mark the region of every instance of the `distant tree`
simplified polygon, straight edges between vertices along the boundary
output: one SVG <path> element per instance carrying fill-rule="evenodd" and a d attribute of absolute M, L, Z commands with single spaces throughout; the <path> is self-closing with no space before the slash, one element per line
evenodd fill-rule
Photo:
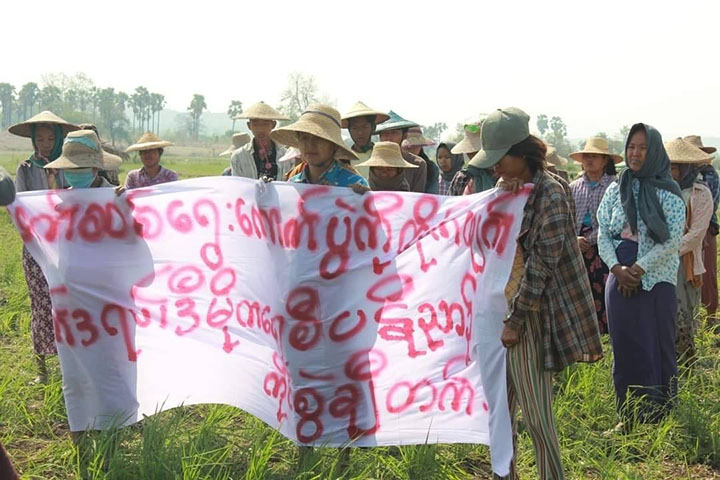
<path fill-rule="evenodd" d="M 237 100 L 232 100 L 228 108 L 227 114 L 231 118 L 233 122 L 232 127 L 232 131 L 234 134 L 235 130 L 236 117 L 242 113 L 242 102 Z"/>
<path fill-rule="evenodd" d="M 146 87 L 140 86 L 135 88 L 135 92 L 131 97 L 131 106 L 135 117 L 133 123 L 134 126 L 137 121 L 138 129 L 141 131 L 149 130 L 149 122 L 151 114 L 150 93 Z"/>
<path fill-rule="evenodd" d="M 299 72 L 294 72 L 288 76 L 288 85 L 281 97 L 281 111 L 292 120 L 296 120 L 310 104 L 320 101 L 317 86 L 313 76 L 307 76 Z"/>
<path fill-rule="evenodd" d="M 2 127 L 7 128 L 12 122 L 12 111 L 15 92 L 15 87 L 8 83 L 0 83 L 0 108 L 2 108 Z"/>
<path fill-rule="evenodd" d="M 40 100 L 41 110 L 49 110 L 54 112 L 58 112 L 62 111 L 63 101 L 61 89 L 57 86 L 53 85 L 45 85 L 40 92 Z"/>
<path fill-rule="evenodd" d="M 38 100 L 40 90 L 37 84 L 33 82 L 28 82 L 22 86 L 18 96 L 22 111 L 22 120 L 27 119 L 33 115 L 33 109 Z"/>
<path fill-rule="evenodd" d="M 447 124 L 443 122 L 437 122 L 432 125 L 423 127 L 424 136 L 435 141 L 436 142 L 440 142 L 442 134 L 448 129 Z"/>
<path fill-rule="evenodd" d="M 537 117 L 537 127 L 542 137 L 543 136 L 544 137 L 549 127 L 549 124 L 547 115 L 543 114 L 542 114 Z"/>
<path fill-rule="evenodd" d="M 150 95 L 152 114 L 152 122 L 155 133 L 159 135 L 160 123 L 160 115 L 166 104 L 165 96 L 157 93 L 151 93 Z M 156 121 L 156 114 L 157 116 L 157 124 Z"/>
<path fill-rule="evenodd" d="M 103 129 L 108 132 L 112 144 L 114 144 L 117 136 L 126 133 L 125 128 L 129 122 L 125 116 L 124 101 L 125 94 L 116 94 L 113 88 L 98 89 L 97 96 L 98 112 L 99 112 Z"/>
<path fill-rule="evenodd" d="M 192 137 L 195 141 L 199 138 L 200 122 L 200 118 L 203 112 L 207 107 L 204 96 L 199 94 L 194 94 L 191 102 L 187 109 L 190 114 L 192 121 Z"/>

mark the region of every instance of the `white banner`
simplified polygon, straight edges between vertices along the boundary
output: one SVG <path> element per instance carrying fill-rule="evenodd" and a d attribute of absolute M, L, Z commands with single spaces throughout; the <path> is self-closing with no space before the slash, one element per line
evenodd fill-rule
<path fill-rule="evenodd" d="M 506 308 L 505 293 L 526 196 L 494 191 L 462 198 L 382 192 L 359 195 L 348 189 L 281 183 L 267 184 L 234 177 L 211 177 L 165 184 L 115 197 L 111 189 L 21 193 L 9 211 L 28 248 L 44 270 L 50 286 L 69 423 L 72 431 L 130 424 L 162 410 L 188 404 L 223 403 L 240 407 L 301 444 L 362 446 L 465 442 L 490 444 L 496 473 L 506 474 L 512 450 L 505 382 L 505 351 L 499 340 Z"/>

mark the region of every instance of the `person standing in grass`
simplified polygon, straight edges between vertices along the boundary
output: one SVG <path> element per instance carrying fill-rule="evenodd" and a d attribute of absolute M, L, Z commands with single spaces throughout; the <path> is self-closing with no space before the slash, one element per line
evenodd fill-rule
<path fill-rule="evenodd" d="M 676 285 L 679 263 L 678 251 L 685 226 L 685 206 L 680 188 L 670 174 L 670 162 L 659 132 L 650 125 L 639 123 L 632 126 L 625 144 L 625 170 L 621 172 L 618 181 L 608 187 L 598 207 L 598 247 L 600 256 L 610 270 L 605 293 L 609 331 L 614 354 L 613 378 L 616 398 L 621 420 L 613 430 L 627 432 L 635 422 L 658 422 L 672 405 L 677 389 L 677 367 L 675 347 L 675 323 L 677 311 Z"/>
<path fill-rule="evenodd" d="M 602 358 L 602 349 L 590 287 L 575 234 L 575 225 L 571 201 L 564 187 L 544 169 L 546 144 L 529 133 L 529 116 L 521 110 L 513 107 L 491 113 L 482 126 L 482 148 L 470 162 L 478 168 L 493 168 L 500 179 L 497 186 L 517 193 L 527 183 L 534 184 L 525 206 L 511 274 L 505 291 L 508 301 L 508 312 L 500 339 L 507 349 L 508 399 L 513 428 L 514 446 L 517 438 L 516 411 L 519 404 L 533 443 L 539 478 L 546 480 L 564 479 L 564 475 L 553 410 L 553 374 L 576 362 L 594 362 Z M 514 458 L 509 478 L 518 478 Z"/>
<path fill-rule="evenodd" d="M 436 152 L 436 159 L 440 172 L 438 179 L 438 195 L 451 196 L 451 184 L 456 175 L 463 167 L 464 163 L 462 154 L 456 154 L 450 153 L 456 144 L 449 142 L 443 142 L 438 145 Z"/>
<path fill-rule="evenodd" d="M 232 175 L 246 178 L 259 179 L 265 177 L 275 180 L 283 181 L 287 174 L 292 168 L 289 163 L 278 163 L 278 159 L 286 153 L 285 148 L 271 139 L 270 134 L 276 126 L 278 121 L 285 121 L 290 120 L 272 107 L 261 101 L 251 106 L 235 119 L 248 119 L 247 125 L 253 135 L 253 139 L 242 147 L 234 151 L 231 157 L 231 167 Z"/>
<path fill-rule="evenodd" d="M 585 147 L 580 151 L 570 153 L 570 158 L 582 164 L 583 173 L 570 186 L 575 203 L 575 225 L 578 243 L 583 256 L 590 283 L 595 305 L 600 333 L 606 334 L 608 330 L 605 302 L 605 287 L 609 273 L 608 267 L 600 257 L 597 244 L 598 232 L 597 210 L 605 192 L 610 184 L 616 180 L 616 164 L 622 161 L 622 156 L 610 154 L 608 141 L 600 137 L 592 137 L 586 140 Z"/>
<path fill-rule="evenodd" d="M 686 207 L 686 224 L 679 248 L 680 266 L 678 270 L 676 291 L 678 304 L 676 327 L 676 353 L 679 364 L 692 365 L 696 356 L 695 338 L 698 328 L 698 312 L 700 303 L 702 282 L 705 271 L 702 252 L 703 242 L 713 214 L 713 199 L 711 191 L 702 181 L 700 170 L 701 165 L 708 165 L 712 160 L 712 156 L 682 139 L 678 138 L 664 144 L 671 163 L 671 171 L 673 178 L 680 186 Z"/>
<path fill-rule="evenodd" d="M 419 127 L 416 123 L 406 120 L 391 110 L 388 114 L 390 118 L 377 127 L 376 129 L 381 141 L 391 141 L 400 146 L 407 137 L 409 129 L 413 127 Z M 427 176 L 427 165 L 424 159 L 413 154 L 407 151 L 403 151 L 402 154 L 405 161 L 418 166 L 416 169 L 405 169 L 405 175 L 411 191 L 421 193 L 425 192 Z"/>
<path fill-rule="evenodd" d="M 124 190 L 146 187 L 179 180 L 178 179 L 178 174 L 174 171 L 162 167 L 160 163 L 165 148 L 173 145 L 171 142 L 162 140 L 153 133 L 148 131 L 141 136 L 136 143 L 127 148 L 127 153 L 138 151 L 143 165 L 142 169 L 135 169 L 128 172 L 125 182 Z M 118 188 L 116 192 L 122 192 L 124 189 Z"/>
<path fill-rule="evenodd" d="M 44 111 L 24 122 L 12 126 L 8 129 L 9 133 L 31 139 L 34 152 L 27 160 L 18 166 L 15 179 L 15 188 L 17 192 L 53 189 L 60 189 L 68 187 L 62 171 L 44 169 L 44 166 L 58 158 L 62 150 L 63 140 L 68 133 L 79 128 L 48 111 Z M 42 271 L 27 249 L 23 246 L 23 268 L 29 292 L 31 311 L 31 333 L 38 372 L 35 382 L 45 384 L 48 376 L 45 356 L 57 354 L 52 315 L 52 308 L 48 285 Z"/>

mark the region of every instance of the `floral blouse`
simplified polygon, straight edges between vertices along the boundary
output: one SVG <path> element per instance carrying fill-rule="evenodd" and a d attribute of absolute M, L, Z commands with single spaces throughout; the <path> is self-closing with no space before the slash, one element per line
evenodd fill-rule
<path fill-rule="evenodd" d="M 650 291 L 657 283 L 664 282 L 676 285 L 679 262 L 679 247 L 685 226 L 685 204 L 681 198 L 665 190 L 658 189 L 657 194 L 669 229 L 670 237 L 664 244 L 658 244 L 649 237 L 646 225 L 638 213 L 637 227 L 638 257 L 636 263 L 646 272 L 642 279 L 642 290 Z M 599 227 L 598 246 L 601 259 L 611 268 L 619 263 L 615 252 L 623 238 L 623 232 L 628 226 L 627 218 L 622 207 L 618 183 L 612 183 L 607 189 L 599 206 L 597 216 Z M 639 187 L 639 180 L 633 179 L 633 191 L 636 203 Z"/>

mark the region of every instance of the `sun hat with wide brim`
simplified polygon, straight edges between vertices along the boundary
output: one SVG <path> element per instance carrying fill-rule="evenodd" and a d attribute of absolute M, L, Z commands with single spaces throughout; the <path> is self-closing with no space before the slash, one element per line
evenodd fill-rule
<path fill-rule="evenodd" d="M 273 130 L 270 134 L 271 139 L 283 145 L 299 148 L 300 144 L 298 133 L 307 133 L 331 142 L 338 147 L 335 155 L 335 159 L 358 160 L 357 155 L 348 148 L 341 137 L 341 121 L 339 112 L 330 106 L 319 104 L 314 104 L 309 106 L 300 116 L 297 121 L 289 125 Z"/>
<path fill-rule="evenodd" d="M 122 161 L 120 157 L 110 154 L 103 150 L 97 134 L 91 130 L 79 130 L 68 133 L 63 144 L 61 156 L 43 167 L 47 169 L 68 169 L 97 168 L 103 170 L 117 170 Z"/>
<path fill-rule="evenodd" d="M 612 158 L 616 165 L 624 160 L 620 155 L 614 154 L 609 151 L 609 144 L 608 140 L 602 137 L 591 137 L 586 140 L 585 147 L 580 151 L 574 152 L 569 155 L 569 157 L 576 161 L 581 162 L 583 154 L 601 154 Z"/>
<path fill-rule="evenodd" d="M 546 162 L 552 165 L 557 166 L 563 166 L 568 163 L 568 159 L 559 155 L 555 147 L 551 144 L 547 144 L 547 148 L 545 158 Z"/>
<path fill-rule="evenodd" d="M 352 107 L 346 114 L 342 116 L 341 121 L 342 128 L 348 129 L 349 125 L 349 120 L 353 118 L 366 117 L 374 117 L 374 123 L 377 125 L 386 121 L 390 118 L 389 115 L 372 109 L 362 102 L 358 101 Z"/>
<path fill-rule="evenodd" d="M 407 120 L 391 110 L 388 113 L 388 120 L 377 126 L 376 133 L 379 133 L 385 131 L 416 127 L 420 126 L 417 123 Z"/>
<path fill-rule="evenodd" d="M 708 147 L 704 146 L 701 137 L 697 135 L 690 135 L 682 138 L 687 142 L 688 142 L 694 146 L 707 153 L 711 154 L 716 152 L 718 150 L 714 147 Z"/>
<path fill-rule="evenodd" d="M 415 165 L 404 160 L 400 147 L 395 142 L 379 142 L 374 145 L 370 158 L 364 162 L 363 162 L 354 166 L 357 167 L 377 167 L 400 168 L 418 168 L 418 165 Z"/>
<path fill-rule="evenodd" d="M 126 152 L 142 151 L 146 150 L 150 150 L 168 147 L 174 144 L 171 142 L 162 140 L 156 135 L 153 132 L 147 131 L 138 139 L 136 143 L 130 146 L 126 150 Z"/>
<path fill-rule="evenodd" d="M 463 139 L 452 148 L 451 153 L 454 154 L 464 154 L 475 153 L 482 149 L 481 130 L 484 120 L 474 123 L 464 125 L 463 131 L 464 135 Z"/>
<path fill-rule="evenodd" d="M 44 124 L 59 125 L 63 130 L 64 134 L 68 134 L 69 132 L 78 130 L 79 127 L 66 121 L 49 111 L 44 111 L 23 122 L 13 125 L 8 128 L 8 132 L 15 135 L 28 138 L 32 137 L 32 128 L 37 125 Z"/>
<path fill-rule="evenodd" d="M 702 164 L 711 163 L 713 159 L 712 155 L 695 146 L 691 143 L 681 138 L 678 138 L 664 143 L 665 148 L 671 163 L 694 164 Z"/>
<path fill-rule="evenodd" d="M 517 107 L 510 107 L 505 109 L 499 109 L 488 116 L 483 123 L 481 130 L 481 139 L 482 149 L 470 160 L 469 165 L 478 168 L 491 168 L 500 161 L 514 145 L 530 137 L 529 126 L 529 115 Z"/>
<path fill-rule="evenodd" d="M 262 101 L 254 104 L 233 119 L 253 119 L 262 120 L 283 121 L 287 121 L 291 120 L 269 105 Z"/>
<path fill-rule="evenodd" d="M 232 145 L 226 150 L 219 154 L 219 156 L 226 156 L 232 154 L 236 150 L 240 148 L 246 144 L 250 142 L 250 134 L 243 132 L 241 133 L 237 133 L 232 136 Z"/>
<path fill-rule="evenodd" d="M 279 164 L 280 163 L 284 162 L 293 161 L 301 157 L 301 153 L 299 149 L 295 147 L 290 147 L 282 157 L 277 160 Z"/>
<path fill-rule="evenodd" d="M 431 146 L 436 145 L 436 142 L 432 140 L 425 137 L 424 136 L 420 127 L 413 127 L 408 130 L 407 138 L 403 140 L 402 145 L 404 147 L 427 147 Z"/>

